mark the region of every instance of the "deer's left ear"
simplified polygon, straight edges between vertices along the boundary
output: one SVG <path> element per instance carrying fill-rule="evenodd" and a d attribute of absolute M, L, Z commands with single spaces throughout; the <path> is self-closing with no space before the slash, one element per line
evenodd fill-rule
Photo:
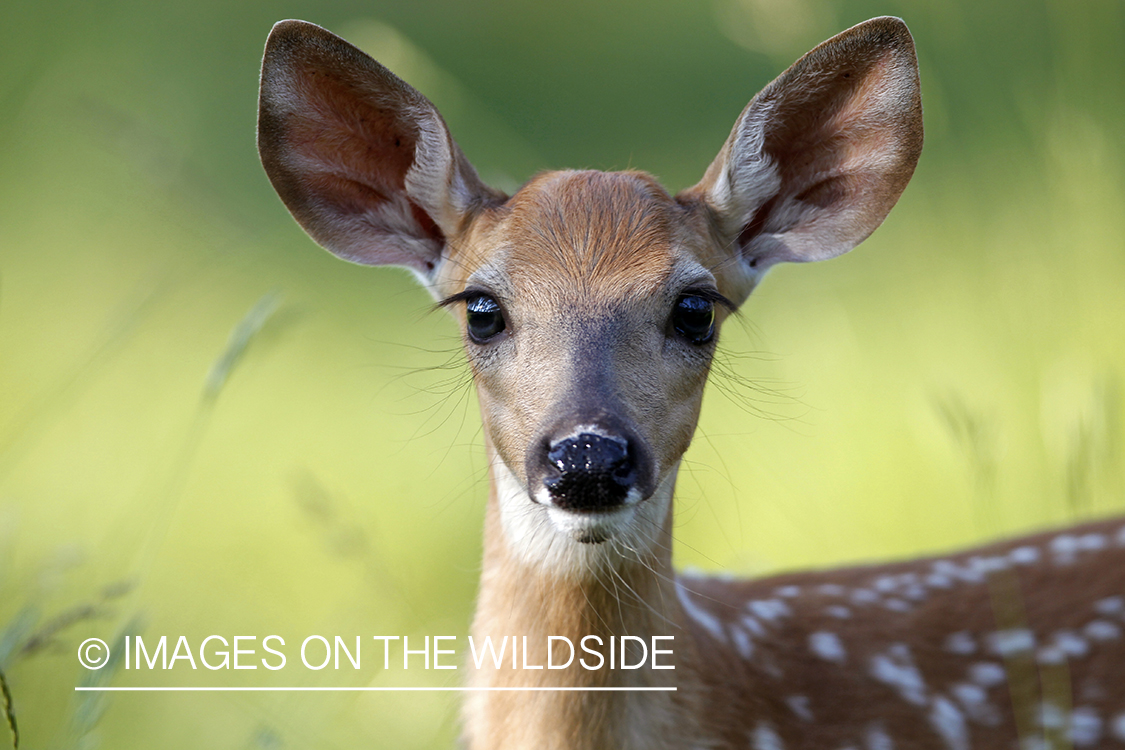
<path fill-rule="evenodd" d="M 885 218 L 911 177 L 922 147 L 922 114 L 914 43 L 906 26 L 898 18 L 876 18 L 855 26 L 814 48 L 757 95 L 742 113 L 722 149 L 699 183 L 680 196 L 681 200 L 706 203 L 725 242 L 740 253 L 740 271 L 754 278 L 776 262 L 821 260 L 844 253 L 865 239 Z"/>

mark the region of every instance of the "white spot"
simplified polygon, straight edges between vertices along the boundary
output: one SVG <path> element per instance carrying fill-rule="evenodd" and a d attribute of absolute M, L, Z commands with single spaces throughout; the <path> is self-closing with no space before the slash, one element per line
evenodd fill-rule
<path fill-rule="evenodd" d="M 961 581 L 971 583 L 978 583 L 984 580 L 983 572 L 977 568 L 971 565 L 962 567 L 950 560 L 936 560 L 932 566 L 933 572 Z"/>
<path fill-rule="evenodd" d="M 938 559 L 933 562 L 931 567 L 933 572 L 952 577 L 957 577 L 960 570 L 957 564 L 950 560 L 946 559 Z"/>
<path fill-rule="evenodd" d="M 784 679 L 784 673 L 773 658 L 766 654 L 764 658 L 759 660 L 759 666 L 770 676 L 776 679 Z"/>
<path fill-rule="evenodd" d="M 1056 554 L 1069 554 L 1075 552 L 1079 547 L 1078 538 L 1071 534 L 1064 533 L 1056 536 L 1051 539 L 1049 545 L 1052 551 Z"/>
<path fill-rule="evenodd" d="M 1040 718 L 1040 725 L 1046 729 L 1061 729 L 1066 725 L 1067 721 L 1066 712 L 1058 706 L 1049 702 L 1045 702 L 1041 705 Z"/>
<path fill-rule="evenodd" d="M 954 697 L 964 706 L 968 709 L 975 707 L 987 702 L 987 691 L 978 685 L 970 683 L 956 683 L 951 687 L 951 691 Z"/>
<path fill-rule="evenodd" d="M 884 605 L 886 609 L 897 612 L 908 612 L 912 609 L 909 604 L 901 599 L 895 598 L 890 598 L 884 601 Z"/>
<path fill-rule="evenodd" d="M 736 626 L 732 625 L 729 629 L 735 646 L 741 657 L 746 660 L 750 659 L 753 653 L 754 647 L 750 638 L 744 630 Z"/>
<path fill-rule="evenodd" d="M 984 578 L 981 571 L 971 566 L 962 567 L 952 560 L 935 560 L 931 568 L 938 576 L 942 576 L 966 582 L 966 584 L 979 584 Z"/>
<path fill-rule="evenodd" d="M 787 598 L 794 598 L 800 595 L 800 587 L 792 584 L 778 588 L 775 592 L 776 596 Z"/>
<path fill-rule="evenodd" d="M 895 689 L 901 698 L 912 704 L 921 706 L 926 704 L 926 687 L 923 677 L 914 664 L 908 647 L 904 644 L 893 644 L 886 653 L 874 655 L 870 662 L 870 674 L 877 680 Z"/>
<path fill-rule="evenodd" d="M 776 730 L 769 724 L 764 722 L 757 725 L 753 731 L 752 740 L 752 744 L 753 750 L 784 750 L 784 746 L 780 737 Z"/>
<path fill-rule="evenodd" d="M 822 584 L 818 589 L 821 594 L 827 596 L 842 596 L 846 593 L 846 589 L 842 586 L 837 584 Z"/>
<path fill-rule="evenodd" d="M 868 589 L 857 589 L 852 592 L 850 599 L 855 604 L 871 604 L 879 601 L 879 596 L 874 592 Z"/>
<path fill-rule="evenodd" d="M 1037 563 L 1040 558 L 1040 553 L 1039 549 L 1033 546 L 1021 546 L 1010 551 L 1008 556 L 1010 561 L 1017 565 L 1031 565 Z"/>
<path fill-rule="evenodd" d="M 1030 651 L 1035 647 L 1035 636 L 1030 630 L 1021 628 L 997 631 L 986 636 L 989 648 L 992 653 L 1003 657 L 1007 657 Z"/>
<path fill-rule="evenodd" d="M 990 662 L 978 662 L 971 665 L 968 671 L 970 680 L 975 683 L 984 687 L 992 687 L 1005 683 L 1007 678 L 1005 669 L 1000 665 Z"/>
<path fill-rule="evenodd" d="M 1067 657 L 1082 657 L 1086 656 L 1089 650 L 1089 646 L 1086 640 L 1077 634 L 1070 630 L 1060 630 L 1054 634 L 1053 641 L 1055 646 Z"/>
<path fill-rule="evenodd" d="M 959 578 L 963 581 L 969 583 L 979 583 L 985 580 L 985 574 L 979 569 L 971 567 L 967 567 L 960 570 Z"/>
<path fill-rule="evenodd" d="M 894 750 L 894 743 L 883 727 L 878 724 L 873 724 L 868 729 L 866 736 L 866 750 Z"/>
<path fill-rule="evenodd" d="M 717 640 L 726 642 L 726 636 L 722 625 L 719 619 L 690 600 L 688 593 L 681 580 L 676 579 L 676 588 L 678 597 L 686 614 L 693 619 Z"/>
<path fill-rule="evenodd" d="M 873 585 L 876 590 L 883 593 L 887 593 L 897 588 L 897 583 L 895 578 L 891 576 L 882 576 L 874 581 Z"/>
<path fill-rule="evenodd" d="M 772 621 L 786 616 L 790 616 L 792 612 L 788 605 L 782 601 L 777 599 L 769 599 L 767 600 L 755 600 L 748 603 L 747 607 L 751 613 L 763 620 Z"/>
<path fill-rule="evenodd" d="M 1000 723 L 1001 717 L 996 707 L 989 703 L 986 690 L 978 685 L 970 683 L 955 683 L 950 689 L 953 696 L 960 703 L 971 720 L 978 723 L 990 726 L 994 726 Z"/>
<path fill-rule="evenodd" d="M 1006 570 L 1009 566 L 1007 559 L 999 556 L 989 557 L 985 557 L 973 556 L 968 562 L 969 566 L 983 576 L 985 576 L 991 573 Z"/>
<path fill-rule="evenodd" d="M 953 702 L 943 696 L 937 696 L 934 700 L 929 719 L 932 727 L 945 741 L 950 750 L 969 750 L 968 733 L 964 715 Z"/>
<path fill-rule="evenodd" d="M 1037 655 L 1037 659 L 1040 663 L 1054 665 L 1062 664 L 1071 658 L 1080 658 L 1086 656 L 1089 651 L 1089 644 L 1083 637 L 1070 630 L 1060 630 L 1054 634 L 1052 643 L 1040 649 Z"/>
<path fill-rule="evenodd" d="M 1095 602 L 1094 608 L 1097 613 L 1104 615 L 1111 615 L 1125 612 L 1125 597 L 1119 596 L 1112 596 Z"/>
<path fill-rule="evenodd" d="M 1101 739 L 1102 731 L 1102 720 L 1099 714 L 1092 707 L 1078 707 L 1073 710 L 1071 715 L 1070 738 L 1075 747 L 1089 747 L 1096 746 Z"/>
<path fill-rule="evenodd" d="M 1111 622 L 1104 620 L 1094 620 L 1087 624 L 1083 630 L 1084 634 L 1089 638 L 1096 641 L 1106 641 L 1115 640 L 1121 637 L 1121 628 L 1117 625 Z"/>
<path fill-rule="evenodd" d="M 951 587 L 953 582 L 949 576 L 941 573 L 930 573 L 925 579 L 926 584 L 934 588 L 947 589 Z"/>
<path fill-rule="evenodd" d="M 1114 737 L 1122 742 L 1125 742 L 1125 713 L 1120 713 L 1112 719 L 1111 730 Z"/>
<path fill-rule="evenodd" d="M 810 699 L 806 696 L 795 696 L 787 697 L 786 702 L 791 711 L 801 719 L 807 722 L 813 721 L 814 717 L 810 705 Z"/>
<path fill-rule="evenodd" d="M 1104 535 L 1094 532 L 1090 532 L 1079 537 L 1077 542 L 1079 549 L 1086 551 L 1099 551 L 1105 549 L 1107 545 L 1107 541 Z"/>
<path fill-rule="evenodd" d="M 1064 652 L 1056 646 L 1047 646 L 1039 650 L 1036 657 L 1037 661 L 1041 664 L 1048 665 L 1061 665 L 1067 660 Z"/>
<path fill-rule="evenodd" d="M 1125 547 L 1125 526 L 1122 526 L 1118 531 L 1115 537 L 1117 546 Z"/>
<path fill-rule="evenodd" d="M 809 648 L 817 656 L 827 661 L 843 664 L 847 657 L 846 651 L 838 636 L 834 633 L 825 631 L 818 631 L 809 635 Z"/>
<path fill-rule="evenodd" d="M 977 650 L 977 645 L 971 634 L 967 631 L 961 631 L 950 634 L 944 642 L 944 650 L 947 652 L 960 655 L 969 655 L 974 654 Z"/>
<path fill-rule="evenodd" d="M 924 586 L 916 583 L 908 585 L 902 593 L 905 598 L 915 601 L 923 601 L 927 596 L 927 592 Z"/>
<path fill-rule="evenodd" d="M 755 618 L 748 616 L 742 616 L 741 621 L 751 634 L 758 636 L 764 635 L 766 631 L 763 625 Z"/>
<path fill-rule="evenodd" d="M 984 573 L 975 568 L 961 568 L 961 580 L 965 581 L 968 584 L 979 584 L 984 578 Z"/>
<path fill-rule="evenodd" d="M 1070 534 L 1062 534 L 1055 537 L 1050 541 L 1049 545 L 1057 563 L 1064 564 L 1069 564 L 1073 563 L 1080 547 L 1078 538 Z"/>
<path fill-rule="evenodd" d="M 824 610 L 829 615 L 838 619 L 849 619 L 852 615 L 851 610 L 845 606 L 839 605 L 831 605 Z"/>

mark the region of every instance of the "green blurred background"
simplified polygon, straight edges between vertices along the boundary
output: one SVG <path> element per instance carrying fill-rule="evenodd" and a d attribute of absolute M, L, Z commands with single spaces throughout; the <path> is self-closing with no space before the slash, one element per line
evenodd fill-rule
<path fill-rule="evenodd" d="M 1125 105 L 1125 5 L 1119 0 L 920 0 L 494 1 L 14 2 L 0 16 L 0 362 L 0 657 L 26 748 L 447 747 L 458 732 L 454 694 L 75 694 L 74 685 L 457 685 L 460 673 L 364 669 L 315 672 L 292 666 L 294 647 L 305 635 L 465 635 L 479 570 L 479 528 L 487 488 L 475 399 L 460 361 L 455 328 L 403 271 L 347 266 L 315 247 L 284 212 L 256 160 L 254 137 L 258 59 L 271 23 L 290 16 L 314 21 L 352 40 L 430 96 L 485 179 L 508 191 L 544 167 L 645 168 L 676 190 L 696 182 L 748 99 L 801 53 L 836 32 L 876 14 L 903 16 L 919 44 L 927 143 L 914 180 L 885 224 L 859 251 L 824 265 L 778 268 L 725 331 L 719 365 L 679 486 L 676 532 L 678 564 L 751 573 L 913 555 L 1124 509 L 1122 376 L 1125 371 L 1125 182 L 1121 134 Z M 292 664 L 281 672 L 83 672 L 74 657 L 78 642 L 123 635 L 283 635 Z"/>

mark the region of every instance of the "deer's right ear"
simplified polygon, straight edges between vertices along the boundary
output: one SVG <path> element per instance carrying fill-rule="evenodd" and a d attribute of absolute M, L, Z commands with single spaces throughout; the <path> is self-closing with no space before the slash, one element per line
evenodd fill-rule
<path fill-rule="evenodd" d="M 290 212 L 314 240 L 338 256 L 360 264 L 406 266 L 429 287 L 446 250 L 446 241 L 483 205 L 502 201 L 505 196 L 485 186 L 451 137 L 438 111 L 426 98 L 354 46 L 314 24 L 292 20 L 276 23 L 267 41 L 262 66 L 257 145 L 267 175 Z"/>

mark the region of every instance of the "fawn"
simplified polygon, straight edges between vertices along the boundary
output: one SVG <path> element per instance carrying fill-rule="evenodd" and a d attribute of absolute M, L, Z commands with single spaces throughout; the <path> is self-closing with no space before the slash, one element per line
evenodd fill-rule
<path fill-rule="evenodd" d="M 671 561 L 672 496 L 681 457 L 692 439 L 720 326 L 774 263 L 822 260 L 848 251 L 880 225 L 913 174 L 922 144 L 922 117 L 914 42 L 900 19 L 876 18 L 849 29 L 809 52 L 751 100 L 699 184 L 673 197 L 645 173 L 549 172 L 537 175 L 510 197 L 482 184 L 430 101 L 365 54 L 316 25 L 288 20 L 274 26 L 263 61 L 258 144 L 267 175 L 294 217 L 319 244 L 353 263 L 405 266 L 458 321 L 479 398 L 491 479 L 474 638 L 522 642 L 524 669 L 505 656 L 473 665 L 463 713 L 465 743 L 471 748 L 942 749 L 1125 746 L 1125 521 L 1105 522 L 996 544 L 940 558 L 739 581 L 677 575 Z M 541 668 L 562 639 L 599 647 L 601 668 L 573 659 L 560 669 Z M 674 652 L 631 669 L 606 668 L 606 643 L 635 665 L 639 639 Z"/>

